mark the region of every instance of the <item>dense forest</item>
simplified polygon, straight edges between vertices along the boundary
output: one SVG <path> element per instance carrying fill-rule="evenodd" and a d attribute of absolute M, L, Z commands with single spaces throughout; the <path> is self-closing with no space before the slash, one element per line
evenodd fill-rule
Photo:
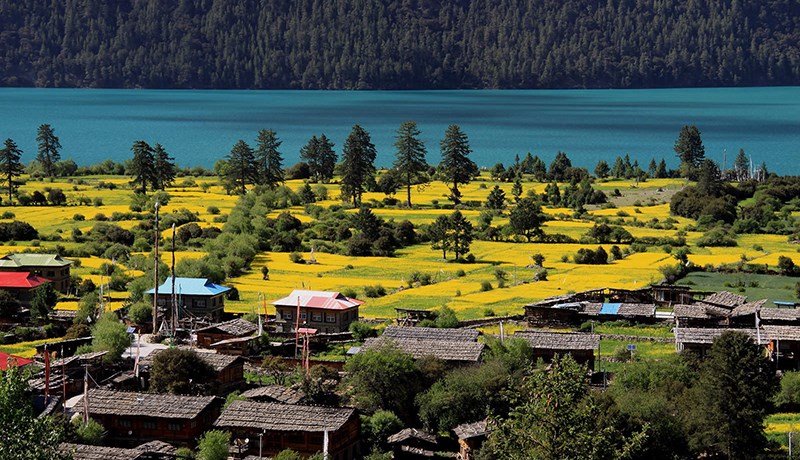
<path fill-rule="evenodd" d="M 123 0 L 112 2 L 100 0 L 0 0 L 0 85 L 54 87 L 239 88 L 401 89 L 410 88 L 574 88 L 780 85 L 800 83 L 800 4 L 795 0 L 772 0 L 760 2 L 693 0 L 678 3 L 661 0 L 506 0 L 491 2 L 459 0 L 271 0 L 231 2 L 224 0 Z"/>

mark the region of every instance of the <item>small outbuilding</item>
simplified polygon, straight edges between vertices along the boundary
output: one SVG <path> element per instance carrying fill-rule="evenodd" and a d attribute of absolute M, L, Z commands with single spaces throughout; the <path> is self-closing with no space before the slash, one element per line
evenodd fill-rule
<path fill-rule="evenodd" d="M 460 460 L 470 460 L 474 459 L 474 452 L 481 447 L 491 431 L 489 426 L 487 420 L 484 420 L 475 422 L 463 424 L 452 429 L 458 438 L 459 446 L 459 452 L 457 458 Z"/>
<path fill-rule="evenodd" d="M 514 333 L 512 337 L 525 339 L 533 350 L 535 359 L 541 358 L 545 362 L 550 363 L 556 355 L 570 354 L 576 362 L 586 365 L 590 370 L 594 370 L 595 358 L 595 351 L 600 349 L 600 334 L 573 332 L 567 333 L 533 330 L 525 330 Z"/>
<path fill-rule="evenodd" d="M 392 435 L 387 438 L 387 444 L 391 447 L 394 459 L 416 460 L 421 459 L 427 459 L 435 457 L 438 444 L 436 436 L 413 428 L 406 428 Z"/>
<path fill-rule="evenodd" d="M 242 318 L 238 318 L 231 320 L 205 327 L 196 331 L 197 339 L 197 346 L 204 348 L 211 348 L 212 344 L 222 341 L 253 336 L 258 330 L 258 326 L 251 322 Z"/>

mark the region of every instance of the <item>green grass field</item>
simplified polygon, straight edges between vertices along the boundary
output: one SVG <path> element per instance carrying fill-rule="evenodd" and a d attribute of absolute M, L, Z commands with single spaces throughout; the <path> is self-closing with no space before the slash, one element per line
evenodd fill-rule
<path fill-rule="evenodd" d="M 795 285 L 800 281 L 800 278 L 776 275 L 752 274 L 741 273 L 733 274 L 728 274 L 704 272 L 692 272 L 678 283 L 688 285 L 694 290 L 709 291 L 718 291 L 725 290 L 747 296 L 749 300 L 768 299 L 770 303 L 766 306 L 771 307 L 773 301 L 796 301 Z"/>

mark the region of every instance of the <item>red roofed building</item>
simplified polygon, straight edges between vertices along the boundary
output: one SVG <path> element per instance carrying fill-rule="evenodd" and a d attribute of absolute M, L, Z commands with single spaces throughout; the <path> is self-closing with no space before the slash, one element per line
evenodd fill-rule
<path fill-rule="evenodd" d="M 23 307 L 29 307 L 34 294 L 34 290 L 42 284 L 51 282 L 50 280 L 34 274 L 30 272 L 0 272 L 0 290 L 8 291 Z"/>
<path fill-rule="evenodd" d="M 350 324 L 359 318 L 358 307 L 365 302 L 353 298 L 349 298 L 338 292 L 301 290 L 294 290 L 289 296 L 272 302 L 276 309 L 276 322 L 277 332 L 294 332 L 297 324 L 302 328 L 313 328 L 322 333 L 334 333 L 348 331 Z M 297 316 L 299 304 L 299 322 Z"/>
<path fill-rule="evenodd" d="M 11 367 L 22 367 L 26 365 L 30 364 L 34 362 L 34 360 L 12 355 L 0 351 L 0 370 L 4 371 Z"/>

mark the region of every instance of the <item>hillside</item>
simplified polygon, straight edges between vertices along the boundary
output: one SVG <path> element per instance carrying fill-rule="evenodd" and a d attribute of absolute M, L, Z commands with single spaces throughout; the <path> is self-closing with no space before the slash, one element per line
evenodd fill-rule
<path fill-rule="evenodd" d="M 233 2 L 205 0 L 158 1 L 146 0 L 44 2 L 40 0 L 0 0 L 0 86 L 159 88 L 254 88 L 385 89 L 404 88 L 612 88 L 777 85 L 794 85 L 800 83 L 800 4 L 792 0 L 757 2 L 695 0 L 687 2 L 608 0 L 505 0 L 498 2 L 443 0 L 378 1 L 374 0 L 298 1 L 274 0 Z"/>

